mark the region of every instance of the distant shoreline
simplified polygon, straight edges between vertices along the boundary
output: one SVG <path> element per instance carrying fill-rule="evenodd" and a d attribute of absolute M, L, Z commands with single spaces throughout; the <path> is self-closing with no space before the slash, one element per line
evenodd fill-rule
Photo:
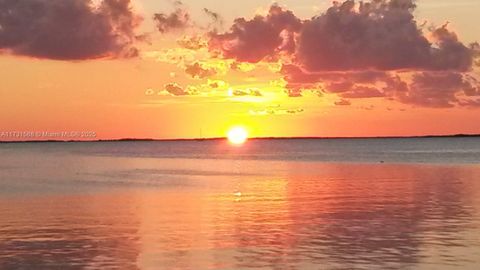
<path fill-rule="evenodd" d="M 212 141 L 225 140 L 225 137 L 215 137 L 213 138 L 196 138 L 164 139 L 142 138 L 128 138 L 104 140 L 40 140 L 6 141 L 0 141 L 0 145 L 2 143 L 73 143 L 118 142 L 168 142 L 203 141 Z M 352 137 L 257 137 L 251 138 L 248 140 L 322 140 L 355 139 L 407 139 L 430 138 L 461 138 L 480 137 L 480 134 L 455 134 L 453 135 L 430 135 L 408 136 L 382 136 Z"/>

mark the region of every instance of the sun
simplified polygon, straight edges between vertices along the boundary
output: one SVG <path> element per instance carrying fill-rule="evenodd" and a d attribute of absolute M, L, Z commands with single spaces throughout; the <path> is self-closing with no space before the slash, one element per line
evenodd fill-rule
<path fill-rule="evenodd" d="M 242 127 L 234 127 L 229 130 L 227 135 L 228 141 L 232 144 L 237 145 L 241 145 L 245 143 L 247 141 L 248 137 L 248 133 L 246 129 Z"/>

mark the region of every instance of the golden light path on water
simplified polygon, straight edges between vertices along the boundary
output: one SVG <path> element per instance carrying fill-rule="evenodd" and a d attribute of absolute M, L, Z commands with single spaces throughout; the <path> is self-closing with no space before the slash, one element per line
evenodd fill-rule
<path fill-rule="evenodd" d="M 260 154 L 280 149 L 289 155 L 287 141 L 252 141 L 238 148 L 223 140 L 198 142 L 72 144 L 4 146 L 0 148 L 0 213 L 0 269 L 295 269 L 414 269 L 425 270 L 476 269 L 480 261 L 480 167 L 476 165 L 446 164 L 442 165 L 415 164 L 343 163 L 260 159 Z M 297 152 L 314 147 L 307 142 L 290 142 L 298 147 Z M 328 141 L 324 147 L 333 144 L 337 149 L 351 141 Z M 248 153 L 256 153 L 256 158 L 245 158 Z M 159 154 L 163 150 L 164 156 L 150 156 L 145 153 Z M 32 163 L 26 175 L 24 166 Z M 209 153 L 199 159 L 194 155 Z"/>

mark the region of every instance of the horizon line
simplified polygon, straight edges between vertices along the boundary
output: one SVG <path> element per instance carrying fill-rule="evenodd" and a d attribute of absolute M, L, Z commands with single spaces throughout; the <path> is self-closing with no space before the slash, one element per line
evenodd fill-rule
<path fill-rule="evenodd" d="M 339 139 L 404 139 L 427 138 L 448 138 L 471 137 L 480 137 L 480 134 L 451 134 L 447 135 L 423 135 L 401 136 L 306 136 L 278 137 L 274 136 L 266 137 L 253 137 L 247 140 L 318 140 L 322 139 L 326 140 Z M 172 138 L 168 139 L 144 138 L 130 138 L 108 139 L 86 140 L 20 140 L 16 141 L 14 140 L 4 141 L 0 140 L 0 143 L 52 143 L 56 142 L 61 143 L 84 143 L 91 142 L 89 143 L 98 142 L 158 142 L 191 141 L 205 141 L 226 140 L 226 137 L 210 137 L 208 138 Z"/>

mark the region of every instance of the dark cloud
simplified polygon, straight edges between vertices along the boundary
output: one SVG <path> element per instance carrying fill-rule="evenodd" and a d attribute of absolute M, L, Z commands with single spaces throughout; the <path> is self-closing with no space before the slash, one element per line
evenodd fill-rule
<path fill-rule="evenodd" d="M 184 89 L 179 85 L 175 83 L 168 83 L 170 84 L 166 84 L 164 88 L 168 93 L 174 96 L 183 96 L 190 95 L 190 93 Z"/>
<path fill-rule="evenodd" d="M 433 27 L 424 32 L 423 26 L 418 26 L 413 15 L 415 4 L 410 0 L 380 0 L 368 2 L 361 2 L 355 6 L 354 0 L 337 3 L 325 13 L 304 22 L 296 40 L 297 47 L 290 64 L 284 65 L 280 71 L 287 83 L 288 92 L 300 97 L 302 88 L 319 88 L 324 92 L 337 94 L 340 98 L 386 98 L 417 106 L 432 107 L 472 106 L 473 102 L 467 102 L 469 97 L 480 96 L 480 82 L 469 74 L 480 55 L 480 46 L 476 42 L 467 47 L 459 40 L 456 34 L 448 29 L 446 24 L 440 27 Z M 463 95 L 467 98 L 458 98 Z"/>
<path fill-rule="evenodd" d="M 159 32 L 164 33 L 176 31 L 185 29 L 190 27 L 202 30 L 206 30 L 210 31 L 215 32 L 222 28 L 224 24 L 224 20 L 222 16 L 218 13 L 211 10 L 212 9 L 204 8 L 202 9 L 203 13 L 210 19 L 209 25 L 205 26 L 200 25 L 199 23 L 192 19 L 191 14 L 187 7 L 180 1 L 173 1 L 174 11 L 170 13 L 155 13 L 153 17 Z"/>
<path fill-rule="evenodd" d="M 218 13 L 211 10 L 207 8 L 204 8 L 203 11 L 212 21 L 208 27 L 208 28 L 214 30 L 212 31 L 217 31 L 224 26 L 224 20 L 222 16 Z"/>
<path fill-rule="evenodd" d="M 480 96 L 480 81 L 474 77 L 468 74 L 464 74 L 463 77 L 462 87 L 465 95 L 469 97 L 478 96 Z"/>
<path fill-rule="evenodd" d="M 281 54 L 287 61 L 280 71 L 287 83 L 285 92 L 292 97 L 302 96 L 302 89 L 317 89 L 321 92 L 337 94 L 341 99 L 336 105 L 347 105 L 350 98 L 386 98 L 417 106 L 438 107 L 449 107 L 461 104 L 459 96 L 473 97 L 479 95 L 479 82 L 468 74 L 480 55 L 480 46 L 477 42 L 469 46 L 461 42 L 456 34 L 448 29 L 448 25 L 426 28 L 425 24 L 419 25 L 415 19 L 414 14 L 416 7 L 414 0 L 383 0 L 361 1 L 348 0 L 341 3 L 336 1 L 326 12 L 307 20 L 300 20 L 290 11 L 273 4 L 267 16 L 256 16 L 250 20 L 242 18 L 236 19 L 230 30 L 222 34 L 211 34 L 209 48 L 214 51 L 220 51 L 223 57 L 234 59 L 239 62 L 254 62 L 276 60 Z M 411 80 L 405 77 L 412 76 Z"/>
<path fill-rule="evenodd" d="M 301 86 L 303 85 L 293 84 L 287 84 L 285 88 L 285 93 L 289 96 L 287 97 L 291 97 L 295 98 L 298 97 L 302 97 L 302 90 Z"/>
<path fill-rule="evenodd" d="M 304 109 L 290 109 L 285 111 L 287 112 L 285 113 L 290 114 L 296 114 L 303 113 L 304 111 Z"/>
<path fill-rule="evenodd" d="M 141 18 L 133 12 L 129 0 L 102 0 L 97 7 L 92 5 L 91 1 L 75 0 L 0 0 L 0 51 L 39 58 L 62 60 L 80 60 L 107 57 L 132 57 L 138 55 L 138 50 L 132 45 L 140 37 L 135 34 L 135 30 L 141 22 Z"/>
<path fill-rule="evenodd" d="M 324 13 L 303 22 L 290 11 L 273 4 L 266 16 L 256 16 L 250 20 L 242 18 L 236 19 L 230 30 L 222 34 L 212 34 L 210 40 L 210 49 L 221 51 L 224 57 L 249 62 L 257 62 L 262 60 L 275 59 L 279 52 L 288 52 L 294 63 L 308 72 L 369 70 L 386 71 L 409 69 L 409 70 L 444 70 L 467 71 L 472 67 L 474 50 L 459 41 L 456 34 L 448 30 L 446 25 L 426 31 L 416 23 L 413 13 L 416 7 L 414 0 L 373 0 L 368 2 L 348 0 L 342 3 L 336 3 Z"/>
<path fill-rule="evenodd" d="M 475 61 L 475 65 L 480 67 L 480 44 L 477 42 L 475 42 L 470 45 L 470 49 L 472 50 L 474 59 Z"/>
<path fill-rule="evenodd" d="M 255 70 L 256 66 L 255 65 L 250 63 L 240 62 L 235 61 L 230 64 L 230 69 L 233 71 L 235 71 L 247 73 Z"/>
<path fill-rule="evenodd" d="M 473 45 L 469 48 L 459 41 L 457 35 L 447 29 L 447 24 L 432 31 L 432 38 L 435 40 L 431 52 L 431 59 L 429 64 L 433 70 L 445 70 L 468 71 L 472 66 L 474 60 L 475 52 Z"/>
<path fill-rule="evenodd" d="M 263 95 L 259 89 L 251 88 L 247 90 L 249 91 L 247 92 L 249 92 L 251 96 L 263 96 Z"/>
<path fill-rule="evenodd" d="M 162 33 L 166 33 L 172 31 L 185 29 L 191 25 L 191 18 L 190 14 L 181 1 L 174 1 L 175 10 L 171 14 L 163 13 L 155 13 L 153 17 L 157 27 L 158 31 Z"/>
<path fill-rule="evenodd" d="M 281 71 L 288 83 L 287 88 L 298 95 L 301 88 L 309 88 L 318 89 L 320 95 L 322 92 L 339 94 L 343 98 L 365 98 L 382 97 L 386 96 L 386 90 L 394 91 L 390 89 L 397 87 L 404 81 L 396 81 L 400 78 L 393 77 L 389 72 L 369 70 L 363 71 L 336 72 L 306 72 L 294 65 L 284 65 Z M 382 83 L 386 89 L 379 89 L 375 86 Z"/>
<path fill-rule="evenodd" d="M 464 102 L 459 101 L 459 93 L 472 90 L 478 93 L 478 85 L 473 85 L 467 80 L 465 76 L 460 73 L 454 72 L 423 72 L 414 74 L 410 85 L 409 86 L 409 91 L 405 92 L 399 96 L 399 101 L 409 104 L 426 107 L 435 107 L 439 108 L 446 107 L 452 107 L 456 105 L 462 105 Z"/>
<path fill-rule="evenodd" d="M 274 115 L 294 115 L 303 113 L 305 110 L 301 108 L 295 108 L 285 109 L 280 107 L 280 105 L 276 105 L 278 106 L 270 106 L 266 108 L 258 110 L 250 110 L 250 114 L 253 115 L 259 116 Z"/>
<path fill-rule="evenodd" d="M 351 102 L 349 100 L 345 99 L 341 99 L 337 101 L 334 104 L 337 106 L 350 106 L 351 104 Z"/>
<path fill-rule="evenodd" d="M 295 65 L 290 64 L 288 65 L 283 65 L 280 72 L 288 82 L 294 83 L 307 84 L 314 84 L 320 82 L 335 82 L 350 81 L 356 83 L 373 83 L 385 80 L 389 76 L 387 72 L 381 71 L 370 70 L 348 71 L 349 72 L 341 71 L 336 71 L 310 72 L 306 71 L 299 67 Z"/>
<path fill-rule="evenodd" d="M 332 93 L 344 93 L 349 91 L 353 88 L 354 84 L 350 81 L 343 81 L 341 82 L 332 82 L 326 85 L 325 88 L 326 91 Z"/>
<path fill-rule="evenodd" d="M 222 34 L 212 33 L 210 37 L 209 48 L 213 51 L 219 51 L 224 57 L 246 62 L 258 62 L 268 56 L 273 57 L 279 52 L 291 50 L 296 47 L 290 43 L 294 42 L 292 33 L 299 30 L 301 26 L 301 21 L 293 13 L 282 8 L 277 5 L 273 5 L 266 16 L 257 15 L 253 19 L 237 18 L 228 32 Z"/>
<path fill-rule="evenodd" d="M 214 22 L 218 22 L 222 24 L 223 24 L 223 19 L 220 15 L 220 14 L 213 11 L 207 8 L 204 8 L 203 10 L 205 14 L 209 16 Z"/>
<path fill-rule="evenodd" d="M 417 69 L 424 70 L 452 70 L 465 71 L 471 68 L 472 62 L 472 51 L 458 40 L 456 34 L 447 30 L 446 26 L 431 30 L 432 44 L 427 38 L 413 16 L 413 11 L 415 7 L 413 0 L 380 0 L 362 3 L 355 9 L 355 2 L 350 0 L 333 6 L 325 13 L 305 22 L 298 38 L 297 59 L 299 64 L 309 71 L 356 70 L 372 69 L 379 70 Z"/>
<path fill-rule="evenodd" d="M 192 50 L 199 50 L 199 49 L 207 47 L 207 44 L 203 37 L 196 35 L 192 35 L 194 36 L 186 36 L 182 38 L 177 40 L 177 44 L 184 48 Z"/>
<path fill-rule="evenodd" d="M 231 92 L 233 96 L 254 96 L 259 97 L 263 96 L 259 89 L 253 88 L 249 88 L 251 89 L 241 90 L 240 89 L 232 90 Z"/>
<path fill-rule="evenodd" d="M 399 75 L 393 75 L 395 76 L 390 76 L 385 78 L 384 82 L 385 84 L 384 89 L 383 87 L 384 92 L 395 93 L 399 93 L 403 95 L 405 93 L 409 91 L 409 88 L 408 83 L 401 79 Z"/>
<path fill-rule="evenodd" d="M 207 84 L 211 89 L 215 89 L 224 88 L 228 87 L 228 83 L 224 82 L 226 81 L 218 80 L 208 80 Z"/>
<path fill-rule="evenodd" d="M 403 78 L 397 72 L 358 71 L 354 72 L 326 72 L 306 73 L 295 67 L 290 67 L 286 66 L 283 71 L 286 75 L 287 84 L 286 87 L 290 96 L 301 96 L 302 88 L 317 88 L 321 92 L 337 94 L 341 98 L 345 99 L 360 98 L 385 98 L 416 106 L 439 108 L 458 106 L 473 106 L 474 102 L 470 102 L 469 98 L 480 97 L 480 81 L 471 75 L 467 73 L 452 71 L 438 71 L 408 72 L 404 74 Z"/>
<path fill-rule="evenodd" d="M 193 78 L 197 78 L 201 79 L 210 77 L 216 75 L 217 71 L 213 68 L 207 68 L 198 62 L 194 62 L 196 63 L 186 65 L 185 72 L 191 76 Z"/>

